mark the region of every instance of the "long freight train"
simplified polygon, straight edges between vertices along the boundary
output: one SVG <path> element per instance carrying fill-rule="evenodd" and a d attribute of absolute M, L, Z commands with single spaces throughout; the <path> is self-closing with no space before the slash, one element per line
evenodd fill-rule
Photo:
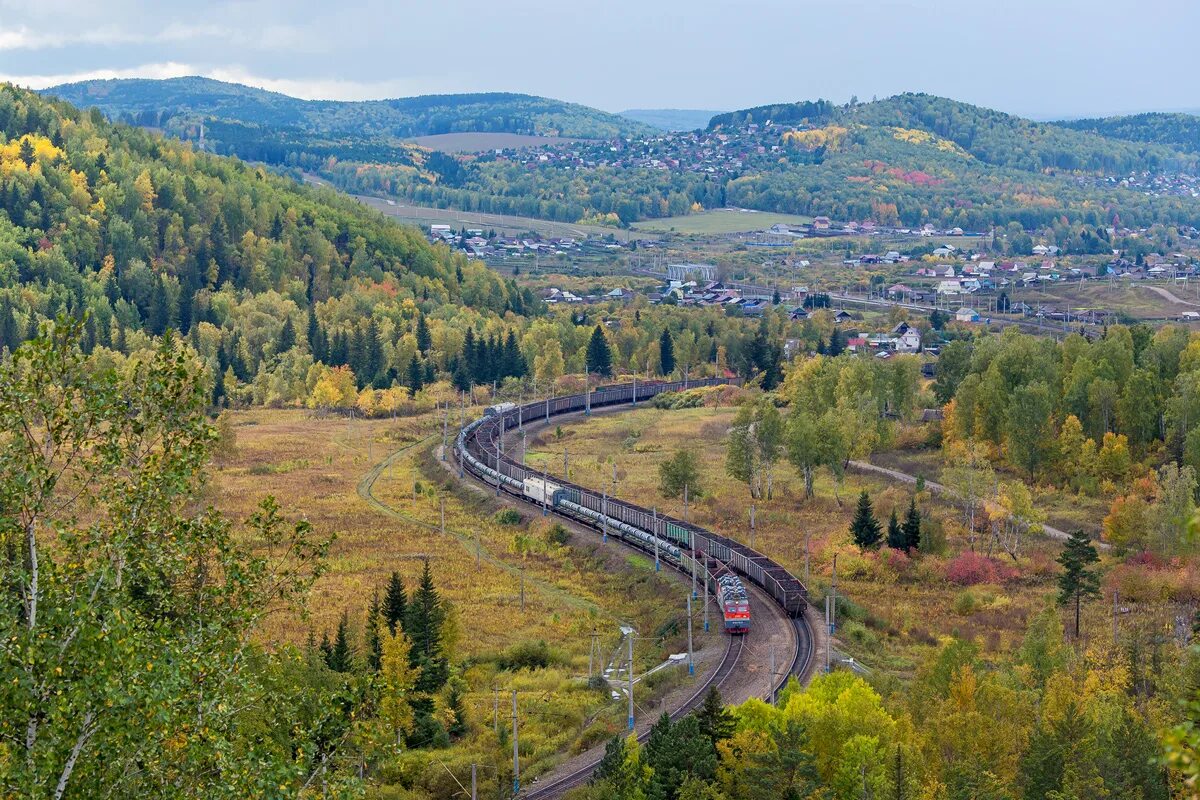
<path fill-rule="evenodd" d="M 460 471 L 468 471 L 499 489 L 570 516 L 609 533 L 690 573 L 693 553 L 697 554 L 697 575 L 707 576 L 721 606 L 725 630 L 742 633 L 750 629 L 749 600 L 739 578 L 744 578 L 761 587 L 794 619 L 804 614 L 808 593 L 801 582 L 772 560 L 741 543 L 628 502 L 605 497 L 599 493 L 526 467 L 503 454 L 502 433 L 532 421 L 600 406 L 641 402 L 663 392 L 727 383 L 717 378 L 689 382 L 658 382 L 615 385 L 580 394 L 551 398 L 520 405 L 505 403 L 490 407 L 483 417 L 464 426 L 456 436 L 455 451 Z M 727 576 L 728 589 L 721 582 L 721 575 Z"/>

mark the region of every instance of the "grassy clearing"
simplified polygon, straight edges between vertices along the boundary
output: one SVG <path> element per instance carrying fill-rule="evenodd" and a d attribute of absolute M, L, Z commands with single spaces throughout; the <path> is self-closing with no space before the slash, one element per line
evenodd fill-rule
<path fill-rule="evenodd" d="M 817 475 L 815 499 L 804 502 L 802 479 L 785 463 L 777 469 L 773 500 L 757 502 L 754 545 L 803 578 L 805 571 L 805 536 L 809 538 L 810 597 L 819 607 L 831 578 L 833 557 L 838 554 L 838 592 L 848 598 L 839 630 L 839 649 L 872 668 L 879 677 L 907 677 L 948 635 L 974 638 L 986 653 L 1006 653 L 1019 644 L 1028 619 L 1051 602 L 1057 545 L 1036 539 L 1020 564 L 1018 577 L 1004 586 L 959 586 L 944 579 L 942 568 L 965 544 L 953 535 L 959 512 L 927 496 L 921 498 L 922 510 L 952 534 L 945 556 L 925 556 L 896 566 L 874 554 L 859 554 L 847 534 L 856 495 L 863 489 L 870 491 L 877 515 L 884 524 L 894 507 L 901 516 L 909 503 L 911 489 L 871 476 L 849 474 L 839 487 L 824 470 Z M 551 472 L 561 474 L 564 448 L 568 450 L 572 480 L 591 486 L 612 486 L 613 463 L 617 468 L 617 494 L 675 516 L 683 516 L 682 500 L 667 500 L 658 493 L 658 465 L 684 443 L 698 451 L 704 495 L 690 503 L 689 520 L 750 544 L 748 489 L 724 474 L 725 436 L 735 412 L 730 407 L 669 411 L 646 408 L 562 425 L 561 437 L 552 428 L 529 440 L 529 463 L 546 464 Z M 935 479 L 937 473 L 929 455 L 904 455 L 909 465 Z"/>
<path fill-rule="evenodd" d="M 591 632 L 597 631 L 606 655 L 618 641 L 617 622 L 627 622 L 648 637 L 664 633 L 657 646 L 640 646 L 637 670 L 641 672 L 685 646 L 681 592 L 663 576 L 627 561 L 624 551 L 600 548 L 597 539 L 580 534 L 569 546 L 553 544 L 547 536 L 551 522 L 522 508 L 518 525 L 501 525 L 494 520 L 500 506 L 488 494 L 463 489 L 437 459 L 433 448 L 440 443 L 440 425 L 431 416 L 400 421 L 319 419 L 306 412 L 257 410 L 234 413 L 237 452 L 213 472 L 207 499 L 235 519 L 244 519 L 265 494 L 274 494 L 288 515 L 307 518 L 318 532 L 337 532 L 326 573 L 315 585 L 307 618 L 281 613 L 269 618 L 262 632 L 264 641 L 302 643 L 313 630 L 318 639 L 347 612 L 358 641 L 369 599 L 395 569 L 414 587 L 425 556 L 430 558 L 438 589 L 456 610 L 451 624 L 458 632 L 453 658 L 466 666 L 468 708 L 481 736 L 490 729 L 494 686 L 537 693 L 544 700 L 528 725 L 529 770 L 546 769 L 563 756 L 622 729 L 625 713 L 606 694 L 585 686 Z M 516 645 L 541 639 L 557 656 L 551 669 L 511 672 L 499 670 L 496 657 Z M 672 683 L 644 687 L 638 701 L 652 704 Z M 440 510 L 445 502 L 447 535 L 440 533 Z M 525 583 L 524 610 L 521 605 L 522 575 Z M 478 534 L 479 562 L 474 554 Z"/>
<path fill-rule="evenodd" d="M 804 225 L 811 223 L 812 217 L 766 212 L 760 212 L 736 209 L 719 209 L 695 214 L 647 220 L 635 223 L 631 227 L 640 231 L 671 232 L 683 234 L 706 235 L 735 233 L 765 230 L 775 224 Z"/>

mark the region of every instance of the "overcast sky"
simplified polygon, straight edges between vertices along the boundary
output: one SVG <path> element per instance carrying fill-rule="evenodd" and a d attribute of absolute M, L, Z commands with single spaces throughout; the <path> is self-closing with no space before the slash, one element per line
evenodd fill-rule
<path fill-rule="evenodd" d="M 84 78 L 202 75 L 254 85 L 308 98 L 365 99 L 448 92 L 517 91 L 576 101 L 608 110 L 673 107 L 723 110 L 798 99 L 866 100 L 906 91 L 925 91 L 1035 117 L 1200 108 L 1200 0 L 785 0 L 426 0 L 321 0 L 253 0 L 218 2 L 163 0 L 0 0 L 0 78 L 36 88 Z"/>

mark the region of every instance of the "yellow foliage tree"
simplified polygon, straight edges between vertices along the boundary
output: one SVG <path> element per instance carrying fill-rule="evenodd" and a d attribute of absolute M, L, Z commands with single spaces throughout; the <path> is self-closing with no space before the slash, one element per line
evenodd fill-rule
<path fill-rule="evenodd" d="M 134 187 L 141 199 L 141 204 L 143 209 L 148 212 L 153 211 L 155 201 L 157 196 L 148 170 L 144 170 L 134 179 Z"/>
<path fill-rule="evenodd" d="M 398 747 L 404 736 L 412 731 L 414 718 L 411 702 L 414 698 L 414 688 L 418 672 L 408 663 L 412 643 L 402 631 L 392 634 L 386 625 L 380 625 L 378 633 L 381 643 L 381 658 L 378 676 L 381 684 L 381 695 L 379 716 Z"/>

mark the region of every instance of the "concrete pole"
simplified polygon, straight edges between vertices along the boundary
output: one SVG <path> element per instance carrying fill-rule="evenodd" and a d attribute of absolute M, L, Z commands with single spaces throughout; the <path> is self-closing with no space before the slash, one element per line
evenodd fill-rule
<path fill-rule="evenodd" d="M 548 395 L 545 402 L 545 419 L 548 424 L 550 417 L 550 398 Z"/>
<path fill-rule="evenodd" d="M 830 593 L 831 599 L 830 628 L 830 637 L 832 637 L 836 631 L 836 601 L 837 595 L 836 572 L 837 554 L 835 553 L 833 557 L 832 572 L 831 589 Z"/>
<path fill-rule="evenodd" d="M 584 375 L 585 381 L 585 416 L 590 416 L 591 411 L 590 398 L 590 377 L 586 362 L 585 363 Z"/>
<path fill-rule="evenodd" d="M 607 491 L 602 494 L 602 507 L 601 511 L 603 519 L 602 542 L 606 543 L 608 535 L 607 495 Z"/>
<path fill-rule="evenodd" d="M 525 571 L 523 567 L 520 572 L 520 607 L 523 612 L 525 609 Z"/>
<path fill-rule="evenodd" d="M 750 509 L 750 546 L 752 550 L 755 545 L 755 506 L 752 502 Z"/>
<path fill-rule="evenodd" d="M 564 480 L 569 480 L 569 457 L 568 448 L 564 447 L 563 461 L 564 465 Z"/>
<path fill-rule="evenodd" d="M 706 565 L 703 576 L 703 628 L 705 632 L 709 632 L 709 603 L 708 590 L 707 567 Z"/>
<path fill-rule="evenodd" d="M 693 600 L 697 598 L 697 591 L 696 587 L 697 581 L 697 565 L 694 535 L 690 530 L 688 533 L 690 542 L 691 558 L 691 592 L 690 596 Z"/>
<path fill-rule="evenodd" d="M 688 510 L 689 492 L 689 488 L 686 483 L 683 490 L 683 521 L 688 523 Z"/>
<path fill-rule="evenodd" d="M 519 739 L 517 705 L 517 691 L 513 689 L 512 696 L 512 716 L 513 738 L 513 792 L 514 796 L 518 795 L 520 790 L 519 767 Z"/>
<path fill-rule="evenodd" d="M 477 800 L 477 765 L 472 762 L 471 769 L 471 800 Z"/>
<path fill-rule="evenodd" d="M 635 725 L 633 693 L 634 683 L 633 644 L 633 630 L 627 636 L 628 658 L 628 729 L 633 732 Z"/>
<path fill-rule="evenodd" d="M 655 572 L 660 571 L 660 563 L 658 542 L 657 529 L 657 512 L 656 507 L 652 510 L 652 530 L 651 532 L 654 544 Z"/>
<path fill-rule="evenodd" d="M 441 459 L 444 463 L 446 460 L 446 451 L 447 441 L 449 406 L 446 407 L 443 419 L 442 444 Z"/>
<path fill-rule="evenodd" d="M 808 585 L 810 578 L 810 532 L 806 531 L 805 536 L 805 585 Z"/>
<path fill-rule="evenodd" d="M 635 408 L 637 405 L 637 379 L 636 372 L 634 372 L 633 377 L 632 402 L 632 404 Z"/>
<path fill-rule="evenodd" d="M 688 649 L 688 675 L 694 675 L 693 639 L 692 630 L 692 595 L 688 594 L 686 599 L 687 613 Z"/>
<path fill-rule="evenodd" d="M 445 505 L 444 498 L 440 498 L 440 523 L 441 533 L 444 537 L 445 533 Z"/>

